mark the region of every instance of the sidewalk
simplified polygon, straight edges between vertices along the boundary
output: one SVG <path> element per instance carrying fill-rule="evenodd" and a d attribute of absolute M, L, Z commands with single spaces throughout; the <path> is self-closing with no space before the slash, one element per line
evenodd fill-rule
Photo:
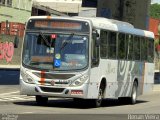
<path fill-rule="evenodd" d="M 20 65 L 0 65 L 0 69 L 20 69 Z"/>
<path fill-rule="evenodd" d="M 153 89 L 153 91 L 160 91 L 160 84 L 154 84 Z"/>
<path fill-rule="evenodd" d="M 16 92 L 20 90 L 20 88 L 19 84 L 17 85 L 0 85 L 0 94 L 12 92 Z"/>

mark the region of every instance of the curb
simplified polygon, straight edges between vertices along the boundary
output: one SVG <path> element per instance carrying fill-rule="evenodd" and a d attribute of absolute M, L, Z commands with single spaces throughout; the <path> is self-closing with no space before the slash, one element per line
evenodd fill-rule
<path fill-rule="evenodd" d="M 0 65 L 0 70 L 20 70 L 20 65 Z"/>

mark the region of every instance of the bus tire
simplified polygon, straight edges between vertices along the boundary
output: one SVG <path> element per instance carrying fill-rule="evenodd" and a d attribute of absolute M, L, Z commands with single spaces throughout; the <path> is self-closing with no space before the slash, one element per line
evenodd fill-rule
<path fill-rule="evenodd" d="M 138 85 L 136 81 L 133 83 L 133 85 L 131 95 L 131 97 L 129 99 L 129 103 L 132 104 L 136 104 L 137 96 L 137 91 Z"/>
<path fill-rule="evenodd" d="M 102 83 L 99 89 L 98 96 L 98 98 L 91 101 L 93 101 L 92 104 L 93 102 L 93 107 L 100 107 L 102 103 L 103 97 L 104 99 L 104 93 L 105 87 Z"/>
<path fill-rule="evenodd" d="M 44 97 L 37 95 L 36 97 L 36 101 L 38 105 L 46 105 L 48 102 L 48 97 Z"/>

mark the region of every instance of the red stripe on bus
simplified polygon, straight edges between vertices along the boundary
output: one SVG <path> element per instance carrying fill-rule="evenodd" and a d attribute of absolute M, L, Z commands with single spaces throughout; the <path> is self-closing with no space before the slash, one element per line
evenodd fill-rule
<path fill-rule="evenodd" d="M 41 71 L 41 76 L 40 81 L 41 85 L 44 85 L 45 81 L 45 71 Z"/>

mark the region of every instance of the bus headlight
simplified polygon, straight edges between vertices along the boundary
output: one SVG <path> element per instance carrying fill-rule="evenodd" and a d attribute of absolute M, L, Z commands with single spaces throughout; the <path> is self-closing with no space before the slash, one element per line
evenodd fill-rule
<path fill-rule="evenodd" d="M 25 82 L 32 84 L 34 84 L 34 80 L 28 75 L 26 75 L 24 79 Z"/>
<path fill-rule="evenodd" d="M 73 86 L 71 87 L 76 86 L 81 86 L 87 79 L 88 81 L 88 75 L 83 75 L 83 76 L 79 78 L 72 82 L 70 86 Z"/>
<path fill-rule="evenodd" d="M 34 84 L 34 82 L 33 78 L 29 75 L 25 74 L 26 73 L 21 72 L 21 76 L 24 82 L 32 84 Z"/>

